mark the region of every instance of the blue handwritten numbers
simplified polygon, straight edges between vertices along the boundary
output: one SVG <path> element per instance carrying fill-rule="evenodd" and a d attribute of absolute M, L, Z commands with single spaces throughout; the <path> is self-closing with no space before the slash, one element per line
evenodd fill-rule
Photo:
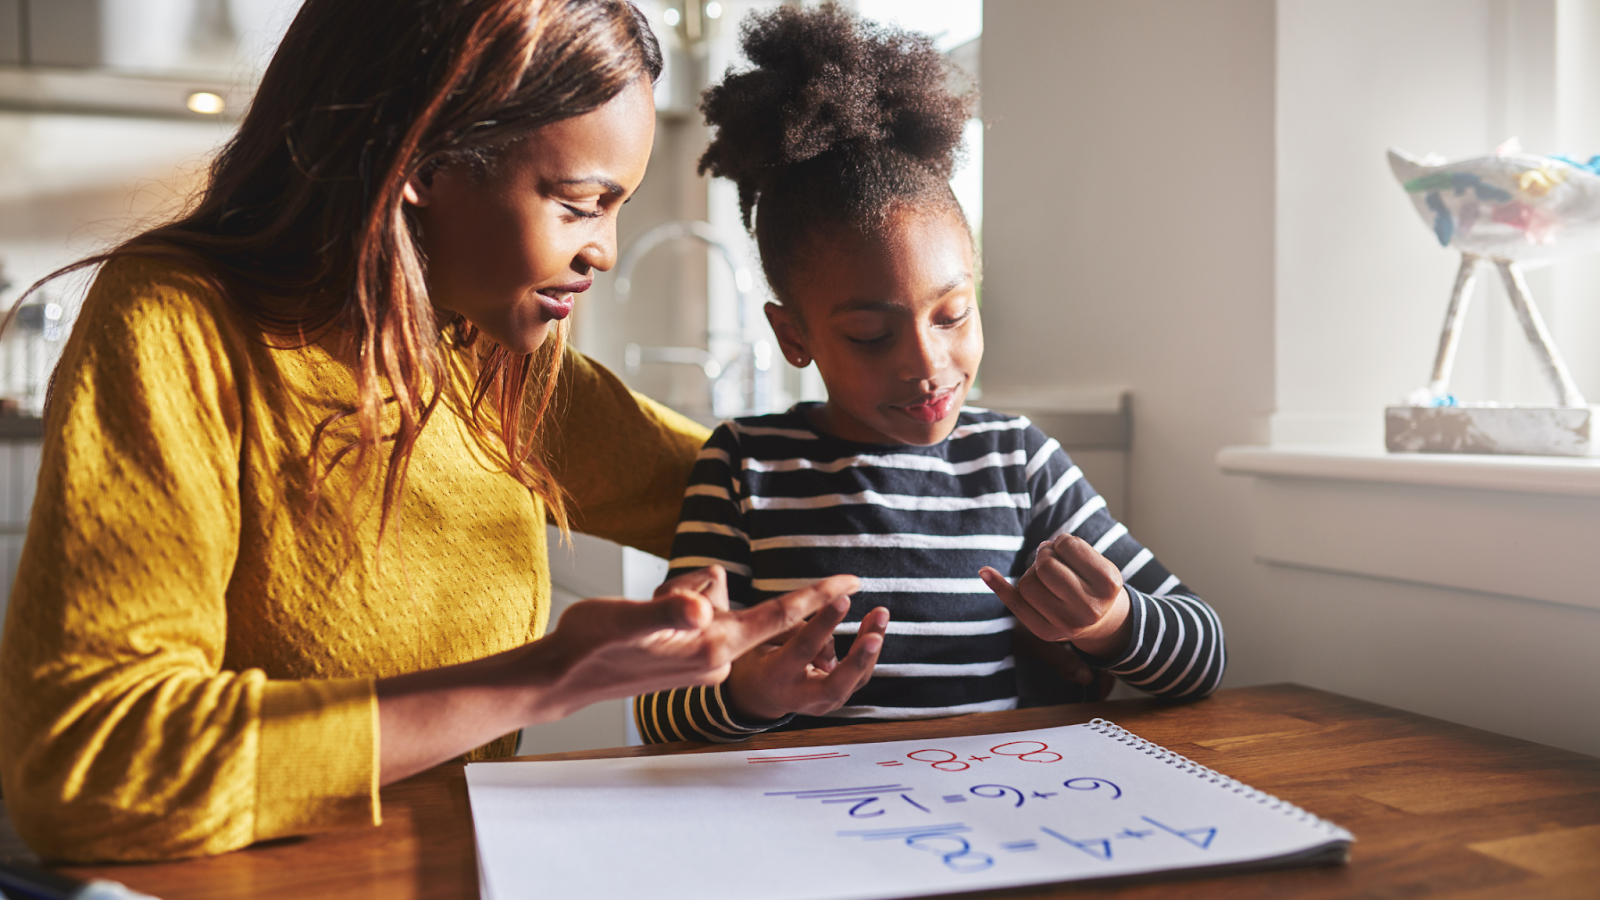
<path fill-rule="evenodd" d="M 1071 790 L 1080 791 L 1091 791 L 1106 787 L 1112 788 L 1115 792 L 1111 799 L 1120 799 L 1122 795 L 1122 789 L 1115 784 L 1104 779 L 1091 777 L 1077 777 L 1063 782 L 1063 786 Z"/>
<path fill-rule="evenodd" d="M 841 837 L 859 837 L 866 841 L 889 840 L 901 841 L 905 846 L 938 856 L 944 865 L 953 871 L 964 874 L 984 871 L 994 865 L 994 857 L 974 849 L 970 841 L 962 835 L 972 830 L 962 822 L 908 829 L 882 829 L 843 831 L 836 833 Z"/>
<path fill-rule="evenodd" d="M 811 801 L 839 817 L 833 821 L 871 823 L 872 828 L 835 831 L 838 838 L 890 843 L 918 852 L 912 855 L 960 876 L 1007 865 L 1036 865 L 1049 859 L 1081 868 L 1112 870 L 1131 861 L 1202 852 L 1211 856 L 1218 828 L 1179 826 L 1143 814 L 1162 810 L 1148 804 L 1161 798 L 1146 795 L 1117 772 L 1095 774 L 1078 771 L 1069 756 L 1038 740 L 1010 740 L 981 751 L 974 747 L 962 751 L 924 746 L 875 765 L 905 767 L 907 782 L 765 792 L 769 797 Z M 935 824 L 945 810 L 971 808 L 964 822 Z M 1023 864 L 1018 853 L 1036 861 Z"/>
<path fill-rule="evenodd" d="M 1213 827 L 1207 827 L 1187 829 L 1177 829 L 1164 824 L 1146 816 L 1140 816 L 1145 821 L 1204 850 L 1209 848 L 1217 833 L 1217 829 Z"/>
<path fill-rule="evenodd" d="M 976 785 L 969 789 L 969 793 L 979 797 L 1005 799 L 1010 795 L 1015 795 L 1014 807 L 1020 808 L 1025 801 L 1025 796 L 1019 789 L 1007 786 L 994 784 Z"/>

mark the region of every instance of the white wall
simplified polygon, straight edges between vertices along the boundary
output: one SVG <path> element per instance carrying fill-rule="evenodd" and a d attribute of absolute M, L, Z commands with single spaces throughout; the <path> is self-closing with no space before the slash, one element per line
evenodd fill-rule
<path fill-rule="evenodd" d="M 1287 677 L 1287 658 L 1279 639 L 1282 610 L 1269 602 L 1251 558 L 1249 484 L 1220 475 L 1212 460 L 1220 446 L 1263 441 L 1273 401 L 1274 4 L 1268 0 L 1215 0 L 1201 4 L 1152 0 L 1007 0 L 985 4 L 982 84 L 985 122 L 985 387 L 1126 384 L 1132 391 L 1134 420 L 1128 519 L 1134 534 L 1224 615 L 1233 654 L 1228 683 L 1247 684 Z"/>
<path fill-rule="evenodd" d="M 1223 445 L 1313 441 L 1375 447 L 1381 438 L 1381 407 L 1424 382 L 1457 260 L 1435 244 L 1386 168 L 1386 146 L 1457 156 L 1481 154 L 1515 133 L 1532 152 L 1600 152 L 1600 40 L 1600 6 L 1590 0 L 1008 0 L 986 4 L 983 84 L 986 121 L 986 385 L 1128 383 L 1135 408 L 1130 524 L 1136 534 L 1224 615 L 1232 656 L 1227 685 L 1290 680 L 1580 751 L 1600 754 L 1595 691 L 1600 611 L 1509 595 L 1505 589 L 1424 586 L 1402 572 L 1381 577 L 1260 563 L 1253 529 L 1284 526 L 1254 500 L 1250 480 L 1219 475 L 1213 456 Z M 1546 396 L 1496 287 L 1481 288 L 1457 369 L 1460 392 L 1510 401 Z M 1600 261 L 1562 265 L 1529 279 L 1586 390 L 1600 395 L 1600 305 L 1592 301 Z M 1522 573 L 1529 598 L 1594 562 L 1506 540 L 1501 567 Z M 1408 511 L 1411 533 L 1449 534 L 1451 506 L 1470 501 L 1488 522 L 1498 504 L 1527 504 L 1489 491 L 1444 493 L 1433 503 L 1422 490 Z M 1356 491 L 1389 489 L 1326 482 L 1318 490 L 1345 506 Z"/>

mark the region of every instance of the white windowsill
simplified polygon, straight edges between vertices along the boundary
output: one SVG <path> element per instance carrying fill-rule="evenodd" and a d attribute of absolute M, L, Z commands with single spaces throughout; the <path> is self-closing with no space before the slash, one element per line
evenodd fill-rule
<path fill-rule="evenodd" d="M 1449 454 L 1389 453 L 1379 448 L 1331 445 L 1284 445 L 1275 446 L 1233 446 L 1220 449 L 1215 460 L 1225 474 L 1267 477 L 1390 483 L 1565 496 L 1600 497 L 1600 459 L 1578 458 Z"/>
<path fill-rule="evenodd" d="M 1430 454 L 1393 454 L 1351 446 L 1238 446 L 1221 449 L 1216 460 L 1223 473 L 1252 476 L 1255 558 L 1268 565 L 1335 573 L 1512 597 L 1600 610 L 1600 593 L 1595 592 L 1594 548 L 1600 545 L 1600 459 Z"/>

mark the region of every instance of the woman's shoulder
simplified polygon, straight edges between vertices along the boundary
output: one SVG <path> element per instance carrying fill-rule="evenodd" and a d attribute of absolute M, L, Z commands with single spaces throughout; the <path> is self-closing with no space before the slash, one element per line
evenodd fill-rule
<path fill-rule="evenodd" d="M 104 263 L 96 274 L 78 318 L 99 330 L 140 332 L 173 329 L 188 332 L 196 329 L 214 333 L 224 329 L 223 305 L 216 282 L 197 266 L 169 259 L 145 256 L 121 256 Z"/>

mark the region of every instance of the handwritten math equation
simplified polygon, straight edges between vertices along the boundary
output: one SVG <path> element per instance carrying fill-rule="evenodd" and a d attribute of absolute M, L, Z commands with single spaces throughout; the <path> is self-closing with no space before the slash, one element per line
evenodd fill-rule
<path fill-rule="evenodd" d="M 1003 855 L 1057 850 L 1078 853 L 1105 864 L 1115 860 L 1127 845 L 1177 840 L 1203 851 L 1210 848 L 1219 830 L 1212 826 L 1174 825 L 1123 807 L 1124 789 L 1112 781 L 1092 774 L 1068 771 L 1070 764 L 1050 773 L 1046 785 L 1030 772 L 1029 787 L 991 782 L 968 784 L 969 778 L 953 779 L 949 787 L 931 791 L 900 782 L 764 792 L 764 796 L 838 808 L 843 824 L 872 820 L 873 828 L 846 828 L 835 831 L 843 839 L 895 843 L 932 855 L 957 874 L 988 871 Z M 1118 822 L 1115 832 L 1091 835 L 1073 833 L 1066 825 L 1037 824 L 1037 832 L 1026 831 L 1036 815 L 1018 823 L 1020 833 L 1013 840 L 989 841 L 977 838 L 972 827 L 960 821 L 945 821 L 966 803 L 981 804 L 990 809 L 1027 809 L 1046 818 L 1066 804 L 1085 802 L 1101 805 L 1099 820 Z M 1012 741 L 966 756 L 948 750 L 932 748 L 911 751 L 902 758 L 877 762 L 884 769 L 909 766 L 927 768 L 952 775 L 978 775 L 987 763 L 1004 760 L 1040 765 L 1039 775 L 1065 762 L 1065 757 L 1041 741 Z M 749 762 L 794 762 L 848 756 L 835 750 L 831 753 L 750 758 Z"/>

